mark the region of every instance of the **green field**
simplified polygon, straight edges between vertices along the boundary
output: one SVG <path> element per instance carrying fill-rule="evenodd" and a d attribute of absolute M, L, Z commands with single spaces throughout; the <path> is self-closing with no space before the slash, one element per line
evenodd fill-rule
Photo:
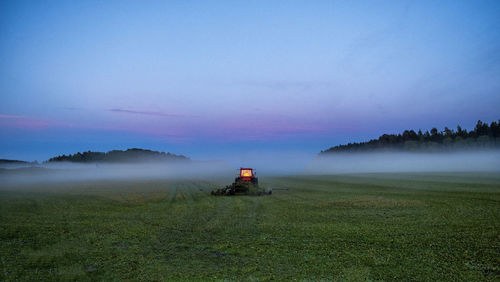
<path fill-rule="evenodd" d="M 0 184 L 0 281 L 39 280 L 304 280 L 500 280 L 500 175 L 496 173 L 468 174 L 376 174 L 327 176 L 261 177 L 262 184 L 273 188 L 273 195 L 260 197 L 254 196 L 214 197 L 209 195 L 210 190 L 229 181 L 145 181 L 125 182 L 111 181 L 10 186 Z"/>

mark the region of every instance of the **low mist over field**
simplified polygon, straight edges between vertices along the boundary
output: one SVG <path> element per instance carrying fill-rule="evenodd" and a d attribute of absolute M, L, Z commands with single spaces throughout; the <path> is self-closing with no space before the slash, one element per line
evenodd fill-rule
<path fill-rule="evenodd" d="M 0 182 L 7 184 L 47 182 L 62 182 L 108 180 L 148 180 L 171 179 L 194 179 L 220 177 L 222 176 L 233 177 L 236 171 L 226 163 L 222 161 L 209 161 L 205 162 L 197 161 L 190 161 L 188 162 L 160 163 L 134 163 L 94 164 L 82 164 L 66 162 L 43 164 L 35 166 L 11 169 L 0 169 Z"/>
<path fill-rule="evenodd" d="M 327 174 L 350 173 L 395 172 L 449 172 L 472 171 L 500 171 L 500 150 L 488 150 L 486 151 L 469 151 L 438 153 L 430 153 L 388 152 L 342 153 L 324 154 L 319 156 L 315 159 L 305 168 L 304 173 L 309 174 Z"/>
<path fill-rule="evenodd" d="M 481 172 L 500 171 L 500 150 L 490 150 L 486 151 L 470 151 L 439 153 L 380 152 L 322 154 L 316 157 L 303 154 L 293 154 L 289 156 L 282 154 L 267 154 L 260 159 L 251 157 L 248 161 L 261 177 L 300 174 L 329 174 L 364 173 L 419 172 Z M 30 163 L 14 166 L 3 166 L 0 170 L 0 181 L 5 184 L 49 182 L 61 182 L 107 180 L 138 180 L 179 179 L 225 178 L 229 180 L 235 176 L 236 167 L 233 162 L 219 161 L 181 161 L 164 163 L 154 162 L 126 163 L 83 163 L 63 162 L 36 164 Z"/>

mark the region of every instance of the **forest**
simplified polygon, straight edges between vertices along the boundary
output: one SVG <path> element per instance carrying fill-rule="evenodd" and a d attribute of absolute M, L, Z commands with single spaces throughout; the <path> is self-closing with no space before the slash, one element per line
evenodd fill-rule
<path fill-rule="evenodd" d="M 152 162 L 175 161 L 186 161 L 190 159 L 187 157 L 170 153 L 134 148 L 123 151 L 119 150 L 114 150 L 106 152 L 96 152 L 88 151 L 86 152 L 67 155 L 62 155 L 48 159 L 46 163 L 55 162 L 76 162 L 81 163 L 104 162 Z"/>
<path fill-rule="evenodd" d="M 433 128 L 429 131 L 422 132 L 422 130 L 415 131 L 413 130 L 406 130 L 402 133 L 398 134 L 383 134 L 377 139 L 373 139 L 367 142 L 351 143 L 335 146 L 320 152 L 320 154 L 324 154 L 344 152 L 359 152 L 395 150 L 398 151 L 415 151 L 435 152 L 478 149 L 485 149 L 500 148 L 500 120 L 497 122 L 494 121 L 489 124 L 479 120 L 473 130 L 468 131 L 459 125 L 456 130 L 446 127 L 441 132 L 437 128 Z"/>

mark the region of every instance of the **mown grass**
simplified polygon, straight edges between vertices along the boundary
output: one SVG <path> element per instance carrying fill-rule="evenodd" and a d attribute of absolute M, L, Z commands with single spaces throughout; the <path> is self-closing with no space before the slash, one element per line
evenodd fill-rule
<path fill-rule="evenodd" d="M 476 174 L 381 174 L 326 176 L 302 176 L 260 179 L 263 184 L 274 189 L 272 196 L 257 197 L 253 196 L 215 197 L 209 195 L 210 190 L 227 183 L 204 181 L 158 181 L 65 183 L 16 186 L 0 185 L 0 280 L 8 281 L 27 280 L 248 280 L 454 280 L 500 280 L 500 175 Z"/>

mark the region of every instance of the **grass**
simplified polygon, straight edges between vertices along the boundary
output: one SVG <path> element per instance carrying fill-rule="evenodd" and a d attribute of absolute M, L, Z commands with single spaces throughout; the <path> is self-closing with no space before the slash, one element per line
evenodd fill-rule
<path fill-rule="evenodd" d="M 214 197 L 209 195 L 210 190 L 227 183 L 219 181 L 159 181 L 64 183 L 17 186 L 0 185 L 0 281 L 32 280 L 335 280 L 500 280 L 500 175 L 472 173 L 467 174 L 378 174 L 269 178 L 261 177 L 262 184 L 274 188 L 272 196 L 256 197 L 252 196 Z"/>

